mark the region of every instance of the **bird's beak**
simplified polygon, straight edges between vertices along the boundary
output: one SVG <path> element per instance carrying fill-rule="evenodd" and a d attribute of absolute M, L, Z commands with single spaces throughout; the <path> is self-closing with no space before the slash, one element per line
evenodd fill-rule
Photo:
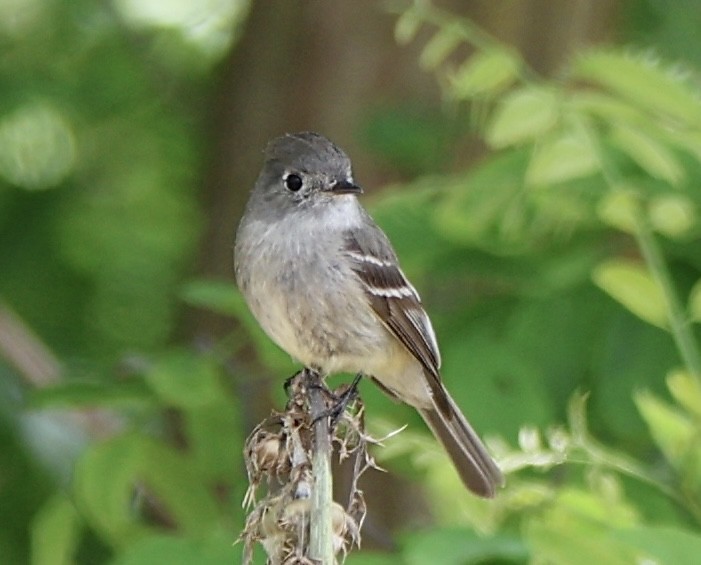
<path fill-rule="evenodd" d="M 361 187 L 347 180 L 340 180 L 335 182 L 329 186 L 329 192 L 336 194 L 361 194 L 363 191 Z"/>

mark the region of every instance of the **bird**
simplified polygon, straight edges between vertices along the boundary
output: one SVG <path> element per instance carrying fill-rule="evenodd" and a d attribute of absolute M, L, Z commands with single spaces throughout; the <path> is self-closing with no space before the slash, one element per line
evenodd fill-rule
<path fill-rule="evenodd" d="M 279 136 L 267 145 L 263 167 L 255 183 L 236 232 L 234 251 L 234 269 L 237 285 L 254 317 L 268 336 L 295 360 L 325 376 L 339 372 L 362 374 L 378 384 L 386 394 L 415 408 L 447 453 L 466 488 L 480 497 L 493 498 L 505 481 L 502 472 L 445 387 L 440 373 L 441 359 L 434 329 L 418 294 L 401 269 L 391 242 L 357 199 L 363 190 L 354 180 L 351 161 L 345 152 L 326 137 L 314 132 L 300 132 Z"/>

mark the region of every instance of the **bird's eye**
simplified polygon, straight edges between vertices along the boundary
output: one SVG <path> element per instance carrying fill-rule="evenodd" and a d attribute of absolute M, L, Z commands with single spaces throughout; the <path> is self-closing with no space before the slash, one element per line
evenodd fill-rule
<path fill-rule="evenodd" d="M 289 174 L 284 178 L 285 185 L 287 189 L 293 192 L 297 192 L 302 188 L 303 182 L 302 178 L 298 175 L 294 174 Z"/>

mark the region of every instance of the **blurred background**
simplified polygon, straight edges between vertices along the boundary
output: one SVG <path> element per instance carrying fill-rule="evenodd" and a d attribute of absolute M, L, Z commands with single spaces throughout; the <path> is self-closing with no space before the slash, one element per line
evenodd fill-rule
<path fill-rule="evenodd" d="M 285 399 L 281 384 L 297 367 L 262 335 L 233 287 L 232 237 L 269 139 L 286 132 L 314 129 L 348 151 L 367 206 L 391 238 L 436 327 L 448 387 L 507 472 L 507 487 L 495 501 L 476 500 L 463 489 L 416 415 L 363 382 L 369 427 L 379 435 L 409 422 L 409 428 L 374 454 L 389 473 L 369 472 L 362 482 L 369 508 L 361 551 L 352 552 L 348 564 L 425 563 L 695 563 L 701 553 L 701 361 L 698 323 L 701 318 L 701 203 L 700 2 L 693 0 L 460 1 L 224 0 L 0 0 L 0 564 L 240 563 L 241 501 L 248 485 L 241 453 L 247 433 Z"/>

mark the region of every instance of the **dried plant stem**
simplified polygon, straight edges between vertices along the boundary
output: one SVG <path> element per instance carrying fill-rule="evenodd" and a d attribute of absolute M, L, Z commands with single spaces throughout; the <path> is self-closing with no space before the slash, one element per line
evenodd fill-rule
<path fill-rule="evenodd" d="M 320 375 L 316 371 L 306 370 L 307 386 L 310 402 L 310 413 L 313 423 L 314 442 L 312 461 L 312 472 L 313 478 L 312 501 L 310 516 L 310 557 L 317 560 L 323 565 L 333 565 L 335 561 L 333 542 L 332 517 L 332 482 L 331 459 L 332 450 L 326 399 Z"/>

